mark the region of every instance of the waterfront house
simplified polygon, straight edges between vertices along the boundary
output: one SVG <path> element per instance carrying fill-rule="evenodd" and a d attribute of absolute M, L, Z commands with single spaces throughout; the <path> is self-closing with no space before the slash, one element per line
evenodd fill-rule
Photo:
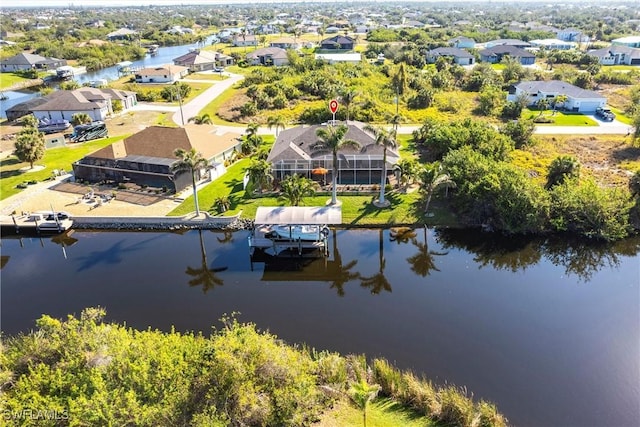
<path fill-rule="evenodd" d="M 71 120 L 74 114 L 85 113 L 94 121 L 103 121 L 114 113 L 114 102 L 119 102 L 123 112 L 127 111 L 137 104 L 136 92 L 113 89 L 102 89 L 87 87 L 74 90 L 59 90 L 39 99 L 39 103 L 29 101 L 28 111 L 40 120 Z M 19 108 L 15 111 L 24 111 Z"/>
<path fill-rule="evenodd" d="M 207 51 L 195 49 L 188 52 L 188 53 L 173 59 L 173 64 L 181 66 L 188 67 L 191 72 L 197 72 L 201 71 L 212 70 L 219 66 L 226 66 L 233 65 L 234 62 L 232 57 L 219 52 Z"/>
<path fill-rule="evenodd" d="M 209 163 L 209 168 L 196 171 L 197 182 L 203 179 L 214 180 L 226 171 L 225 161 L 232 158 L 240 149 L 242 135 L 230 132 L 218 134 L 214 126 L 204 125 L 187 125 L 181 128 L 158 126 L 151 126 L 127 138 L 87 155 L 73 165 L 75 178 L 91 182 L 110 181 L 121 183 L 132 183 L 142 186 L 164 188 L 178 193 L 192 184 L 191 175 L 187 172 L 176 173 L 171 171 L 171 167 L 177 160 L 174 151 L 179 148 L 186 150 L 196 149 Z"/>
<path fill-rule="evenodd" d="M 178 65 L 161 65 L 163 66 L 143 68 L 135 72 L 135 81 L 138 83 L 172 83 L 176 82 L 184 77 L 188 74 L 189 70 L 187 67 Z"/>
<path fill-rule="evenodd" d="M 258 46 L 258 41 L 255 35 L 251 34 L 237 34 L 232 37 L 231 41 L 232 45 L 236 47 L 249 46 Z"/>
<path fill-rule="evenodd" d="M 570 111 L 584 113 L 593 113 L 597 108 L 605 106 L 607 102 L 606 98 L 598 93 L 593 91 L 583 89 L 563 81 L 556 80 L 550 81 L 525 81 L 512 85 L 507 96 L 507 100 L 514 101 L 520 97 L 526 96 L 529 106 L 534 105 L 541 99 L 546 99 L 552 103 L 558 95 L 565 95 L 567 99 L 562 106 L 563 109 Z"/>
<path fill-rule="evenodd" d="M 60 59 L 22 52 L 13 56 L 0 61 L 0 68 L 1 72 L 14 72 L 25 71 L 34 69 L 39 70 L 46 70 L 50 69 L 54 70 L 59 67 L 67 65 L 67 61 L 63 59 Z"/>
<path fill-rule="evenodd" d="M 327 125 L 323 125 L 299 126 L 281 131 L 267 158 L 272 166 L 272 173 L 276 179 L 281 180 L 286 176 L 294 173 L 325 182 L 332 182 L 333 156 L 331 151 L 322 151 L 315 149 L 319 142 L 316 130 Z M 364 130 L 365 123 L 353 121 L 349 121 L 345 139 L 354 140 L 360 144 L 360 149 L 346 148 L 338 152 L 338 184 L 379 184 L 381 180 L 383 157 L 383 147 L 375 144 L 375 137 L 369 132 Z M 393 167 L 400 158 L 397 150 L 387 149 L 387 164 L 386 169 L 388 174 L 392 173 Z M 325 168 L 329 172 L 325 175 L 316 175 L 311 172 L 317 168 Z"/>

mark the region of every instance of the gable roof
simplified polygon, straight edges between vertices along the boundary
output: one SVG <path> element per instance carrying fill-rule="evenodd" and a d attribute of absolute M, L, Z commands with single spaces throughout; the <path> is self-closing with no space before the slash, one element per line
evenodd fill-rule
<path fill-rule="evenodd" d="M 326 123 L 322 125 L 300 126 L 281 131 L 269 154 L 267 160 L 273 163 L 283 160 L 310 160 L 316 158 L 321 158 L 330 153 L 324 150 L 318 150 L 314 148 L 320 141 L 316 133 L 317 129 L 326 127 Z M 360 148 L 356 149 L 352 148 L 344 148 L 339 151 L 340 154 L 349 155 L 364 155 L 383 156 L 383 147 L 375 144 L 375 138 L 371 134 L 364 130 L 365 124 L 361 122 L 349 121 L 347 125 L 349 129 L 344 138 L 354 140 L 360 144 Z M 399 158 L 397 152 L 391 149 L 387 149 L 387 156 L 390 162 L 395 158 Z"/>
<path fill-rule="evenodd" d="M 238 144 L 240 134 L 230 133 L 217 134 L 215 126 L 199 125 L 188 125 L 181 128 L 158 126 L 151 126 L 123 140 L 101 149 L 87 156 L 94 158 L 119 159 L 130 156 L 142 156 L 157 159 L 170 159 L 171 163 L 176 160 L 175 150 L 180 148 L 186 150 L 194 148 L 206 159 L 210 159 L 217 155 Z"/>
<path fill-rule="evenodd" d="M 156 75 L 162 76 L 167 75 L 173 75 L 186 72 L 188 68 L 183 66 L 177 65 L 171 65 L 167 64 L 161 66 L 144 68 L 139 70 L 134 74 L 141 75 L 151 76 Z"/>
<path fill-rule="evenodd" d="M 215 63 L 217 61 L 229 58 L 232 58 L 229 56 L 218 52 L 212 51 L 198 50 L 194 50 L 185 54 L 173 59 L 174 63 L 184 64 L 188 66 L 190 65 L 205 64 Z"/>
<path fill-rule="evenodd" d="M 460 58 L 473 58 L 473 56 L 467 51 L 463 49 L 452 47 L 440 47 L 429 51 L 429 54 L 433 56 L 452 56 Z"/>
<path fill-rule="evenodd" d="M 607 99 L 599 93 L 590 90 L 586 90 L 578 87 L 566 82 L 558 80 L 552 80 L 550 81 L 527 81 L 519 82 L 513 86 L 527 93 L 536 93 L 540 92 L 547 93 L 553 93 L 562 94 L 575 99 L 591 99 L 595 98 L 602 99 Z"/>
<path fill-rule="evenodd" d="M 106 37 L 108 38 L 129 36 L 138 34 L 138 32 L 131 30 L 127 28 L 121 28 L 117 30 L 109 33 L 108 33 Z"/>
<path fill-rule="evenodd" d="M 332 44 L 339 43 L 340 45 L 347 44 L 353 44 L 354 40 L 348 36 L 336 35 L 336 36 L 322 40 L 321 44 Z"/>
<path fill-rule="evenodd" d="M 284 49 L 277 47 L 268 47 L 264 48 L 260 48 L 250 53 L 245 56 L 249 59 L 257 59 L 264 56 L 270 56 L 275 59 L 287 59 L 287 53 Z"/>
<path fill-rule="evenodd" d="M 530 46 L 530 43 L 517 39 L 495 39 L 497 40 L 493 40 L 486 43 L 487 46 L 523 46 L 527 47 Z"/>
<path fill-rule="evenodd" d="M 22 52 L 11 57 L 3 60 L 0 62 L 4 65 L 27 65 L 32 66 L 38 64 L 42 64 L 47 63 L 52 61 L 56 62 L 61 60 L 54 58 L 48 58 L 35 54 L 28 53 Z"/>
<path fill-rule="evenodd" d="M 617 54 L 623 54 L 628 55 L 634 58 L 640 57 L 640 49 L 628 47 L 623 45 L 610 45 L 610 46 L 603 48 L 595 50 L 589 50 L 587 53 L 588 55 L 600 57 L 605 57 Z"/>
<path fill-rule="evenodd" d="M 114 89 L 101 89 L 86 87 L 71 91 L 65 90 L 60 90 L 53 92 L 45 97 L 45 102 L 32 107 L 30 111 L 83 111 L 95 109 L 100 109 L 105 106 L 108 99 L 117 99 L 122 100 L 135 95 L 135 92 L 125 91 Z"/>

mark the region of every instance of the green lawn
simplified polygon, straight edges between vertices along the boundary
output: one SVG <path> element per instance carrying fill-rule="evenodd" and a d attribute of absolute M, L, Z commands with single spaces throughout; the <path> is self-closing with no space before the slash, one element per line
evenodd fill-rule
<path fill-rule="evenodd" d="M 228 78 L 229 77 L 225 75 L 221 75 L 217 73 L 193 73 L 185 77 L 185 80 L 205 80 L 220 81 L 224 80 Z"/>
<path fill-rule="evenodd" d="M 24 182 L 31 181 L 43 181 L 51 177 L 54 169 L 72 171 L 72 163 L 80 159 L 90 153 L 113 143 L 126 137 L 127 136 L 119 136 L 110 138 L 102 139 L 79 144 L 70 144 L 65 147 L 53 148 L 46 151 L 43 159 L 35 163 L 37 165 L 42 165 L 46 167 L 40 171 L 32 172 L 21 172 L 20 169 L 29 166 L 29 164 L 20 162 L 15 156 L 10 156 L 0 161 L 0 201 L 21 191 L 16 186 Z"/>
<path fill-rule="evenodd" d="M 378 194 L 339 194 L 338 198 L 342 203 L 343 225 L 371 225 L 428 223 L 444 225 L 456 225 L 456 220 L 447 207 L 435 196 L 430 210 L 435 216 L 425 219 L 422 211 L 423 203 L 421 194 L 417 191 L 407 194 L 391 191 L 385 196 L 391 203 L 390 207 L 382 209 L 376 207 L 371 203 L 378 198 Z M 199 207 L 213 214 L 217 214 L 215 201 L 218 197 L 227 196 L 230 202 L 230 210 L 224 215 L 233 215 L 241 211 L 243 218 L 253 219 L 259 206 L 286 206 L 287 202 L 274 195 L 266 195 L 262 197 L 248 198 L 243 188 L 243 178 L 245 170 L 251 159 L 245 158 L 232 165 L 227 169 L 227 173 L 198 192 Z M 189 195 L 177 208 L 170 212 L 168 216 L 181 216 L 194 211 L 193 195 Z M 323 192 L 311 197 L 304 198 L 304 206 L 323 206 L 331 197 L 330 192 Z"/>
<path fill-rule="evenodd" d="M 614 107 L 610 107 L 611 111 L 616 115 L 616 119 L 621 122 L 630 125 L 634 124 L 633 123 L 633 118 L 627 116 L 623 110 Z"/>
<path fill-rule="evenodd" d="M 418 415 L 409 409 L 403 407 L 399 404 L 390 399 L 379 399 L 371 403 L 367 411 L 367 427 L 429 427 L 438 425 L 427 417 Z M 361 410 L 346 402 L 339 402 L 332 410 L 324 414 L 320 422 L 313 425 L 317 427 L 361 427 L 363 424 L 363 415 Z"/>
<path fill-rule="evenodd" d="M 542 116 L 552 119 L 554 123 L 538 123 L 535 125 L 548 126 L 598 126 L 597 122 L 590 117 L 580 113 L 576 113 L 557 111 L 547 110 L 542 113 Z M 521 117 L 535 119 L 540 115 L 539 111 L 524 108 Z"/>
<path fill-rule="evenodd" d="M 11 87 L 16 84 L 30 80 L 15 73 L 0 73 L 0 91 Z"/>

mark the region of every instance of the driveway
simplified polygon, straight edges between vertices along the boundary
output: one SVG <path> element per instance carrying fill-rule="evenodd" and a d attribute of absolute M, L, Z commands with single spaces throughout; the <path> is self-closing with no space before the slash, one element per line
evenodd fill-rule
<path fill-rule="evenodd" d="M 537 126 L 535 132 L 537 134 L 547 134 L 545 135 L 562 134 L 590 135 L 597 134 L 609 134 L 628 135 L 632 130 L 632 126 L 628 125 L 617 120 L 615 120 L 608 122 L 603 121 L 593 115 L 589 115 L 599 126 Z"/>

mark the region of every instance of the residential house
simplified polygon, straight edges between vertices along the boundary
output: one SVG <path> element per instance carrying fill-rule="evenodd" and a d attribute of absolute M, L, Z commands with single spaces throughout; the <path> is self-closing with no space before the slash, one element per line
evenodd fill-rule
<path fill-rule="evenodd" d="M 600 64 L 605 65 L 640 65 L 640 49 L 628 47 L 623 45 L 613 45 L 600 49 L 587 51 L 587 54 L 598 58 Z"/>
<path fill-rule="evenodd" d="M 427 61 L 430 63 L 435 63 L 439 57 L 449 58 L 453 63 L 460 65 L 472 65 L 474 62 L 474 56 L 465 50 L 453 47 L 441 47 L 429 51 L 427 54 Z"/>
<path fill-rule="evenodd" d="M 348 53 L 336 54 L 323 53 L 319 54 L 315 54 L 314 57 L 317 60 L 322 60 L 327 62 L 330 64 L 334 64 L 339 62 L 343 62 L 356 64 L 362 61 L 362 55 L 359 53 Z"/>
<path fill-rule="evenodd" d="M 333 37 L 322 40 L 321 45 L 321 49 L 325 49 L 338 50 L 336 49 L 345 50 L 353 50 L 355 44 L 354 39 L 350 38 L 351 37 L 338 35 Z"/>
<path fill-rule="evenodd" d="M 563 109 L 576 112 L 585 113 L 593 113 L 597 108 L 606 106 L 607 100 L 605 97 L 594 91 L 586 90 L 560 80 L 554 80 L 550 81 L 525 81 L 517 83 L 511 87 L 507 96 L 507 100 L 514 101 L 524 96 L 528 99 L 528 105 L 534 105 L 541 99 L 546 99 L 551 103 L 560 95 L 565 95 L 567 99 L 562 106 Z"/>
<path fill-rule="evenodd" d="M 201 71 L 212 70 L 218 66 L 226 66 L 233 65 L 234 62 L 232 57 L 219 52 L 199 50 L 193 50 L 188 53 L 173 59 L 173 64 L 186 67 L 192 72 L 197 72 Z"/>
<path fill-rule="evenodd" d="M 535 40 L 531 40 L 530 43 L 532 47 L 549 50 L 567 50 L 574 49 L 578 46 L 576 42 L 569 41 L 565 41 L 558 39 L 539 39 Z"/>
<path fill-rule="evenodd" d="M 102 89 L 87 87 L 74 90 L 59 90 L 39 99 L 43 101 L 37 104 L 29 102 L 28 111 L 40 120 L 71 120 L 74 114 L 85 113 L 94 121 L 103 121 L 114 113 L 114 102 L 119 103 L 124 113 L 137 104 L 136 92 L 113 89 Z M 24 111 L 20 104 L 13 107 L 17 111 Z"/>
<path fill-rule="evenodd" d="M 126 28 L 121 28 L 117 30 L 107 34 L 107 40 L 111 41 L 124 40 L 129 40 L 134 39 L 138 37 L 139 33 L 133 30 Z"/>
<path fill-rule="evenodd" d="M 184 66 L 167 64 L 162 66 L 143 68 L 135 72 L 135 81 L 138 83 L 174 83 L 186 76 L 189 72 L 189 68 Z"/>
<path fill-rule="evenodd" d="M 67 60 L 48 57 L 49 58 L 34 54 L 26 53 L 23 52 L 8 58 L 0 61 L 0 68 L 1 72 L 8 72 L 25 71 L 34 69 L 39 70 L 46 70 L 50 69 L 54 70 L 59 67 L 67 65 Z"/>
<path fill-rule="evenodd" d="M 236 47 L 249 46 L 257 46 L 258 42 L 256 36 L 252 34 L 237 34 L 232 37 L 231 44 Z"/>
<path fill-rule="evenodd" d="M 614 39 L 611 43 L 615 45 L 620 45 L 633 48 L 640 48 L 640 36 L 627 36 L 629 37 L 625 37 Z"/>
<path fill-rule="evenodd" d="M 556 31 L 557 38 L 563 41 L 575 42 L 580 43 L 587 43 L 590 41 L 590 37 L 580 30 L 575 28 L 568 28 L 564 29 Z"/>
<path fill-rule="evenodd" d="M 517 39 L 497 39 L 485 43 L 485 47 L 490 48 L 496 46 L 510 46 L 522 49 L 526 48 L 531 47 L 530 43 Z"/>
<path fill-rule="evenodd" d="M 302 42 L 294 38 L 288 37 L 282 37 L 277 39 L 270 42 L 270 47 L 285 49 L 292 49 L 297 50 L 302 47 Z"/>
<path fill-rule="evenodd" d="M 242 135 L 234 133 L 217 134 L 214 126 L 206 125 L 188 125 L 180 128 L 157 126 L 151 126 L 123 140 L 103 148 L 86 156 L 72 165 L 75 178 L 95 182 L 107 180 L 119 183 L 131 183 L 160 188 L 166 187 L 170 191 L 180 192 L 192 184 L 191 172 L 176 173 L 171 171 L 171 167 L 177 160 L 174 151 L 180 148 L 186 150 L 196 149 L 209 163 L 210 167 L 196 171 L 197 182 L 203 179 L 213 180 L 225 172 L 224 160 L 231 159 L 240 149 Z"/>
<path fill-rule="evenodd" d="M 482 62 L 499 63 L 506 56 L 517 59 L 522 65 L 534 65 L 536 56 L 532 53 L 511 45 L 499 45 L 484 49 L 479 52 Z"/>
<path fill-rule="evenodd" d="M 295 173 L 313 179 L 331 182 L 333 170 L 333 155 L 330 150 L 317 150 L 319 139 L 316 133 L 317 129 L 325 127 L 327 125 L 304 125 L 281 131 L 267 158 L 272 166 L 272 173 L 276 179 L 281 180 L 286 176 Z M 366 123 L 349 121 L 345 138 L 360 143 L 360 148 L 346 148 L 339 151 L 338 156 L 338 173 L 337 180 L 338 184 L 377 184 L 381 182 L 383 163 L 383 147 L 375 144 L 375 137 L 364 129 Z M 399 153 L 394 149 L 387 149 L 387 163 L 386 168 L 387 174 L 393 173 L 393 166 L 399 161 Z M 311 173 L 314 168 L 325 168 L 329 172 L 325 175 L 318 175 Z"/>
<path fill-rule="evenodd" d="M 251 65 L 268 65 L 279 66 L 288 65 L 289 62 L 286 50 L 276 47 L 268 47 L 266 48 L 260 48 L 246 55 L 247 59 Z"/>
<path fill-rule="evenodd" d="M 460 36 L 449 40 L 448 42 L 450 46 L 452 46 L 456 48 L 465 49 L 471 49 L 475 48 L 475 44 L 476 46 L 475 40 L 467 37 L 461 36 Z"/>

